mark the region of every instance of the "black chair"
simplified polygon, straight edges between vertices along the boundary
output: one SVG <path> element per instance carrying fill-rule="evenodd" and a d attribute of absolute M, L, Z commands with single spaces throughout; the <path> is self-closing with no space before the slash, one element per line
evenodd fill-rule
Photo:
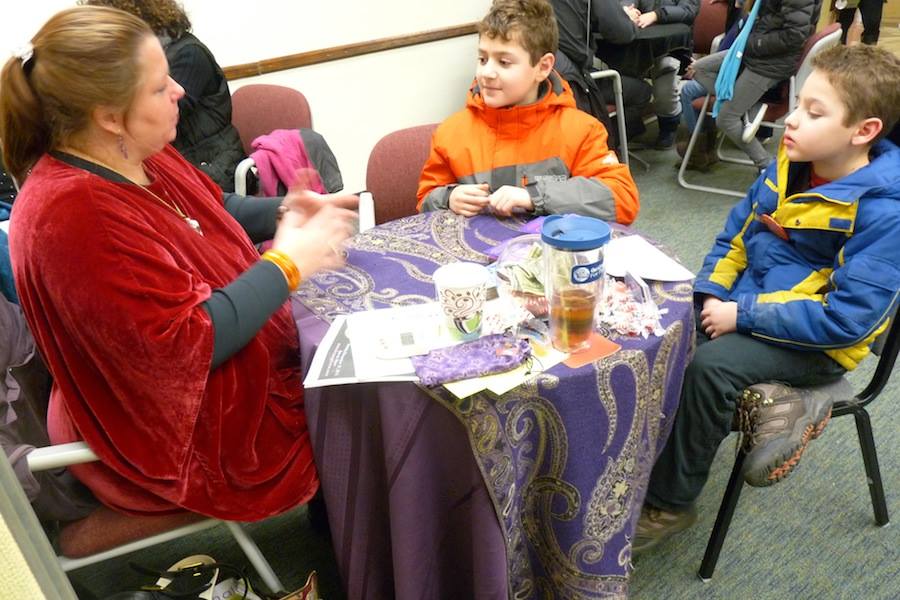
<path fill-rule="evenodd" d="M 873 353 L 880 356 L 871 380 L 860 393 L 855 394 L 848 380 L 844 378 L 832 384 L 810 388 L 830 394 L 836 400 L 832 410 L 832 418 L 850 414 L 854 415 L 876 523 L 879 527 L 889 523 L 888 512 L 871 424 L 866 406 L 879 396 L 890 378 L 900 346 L 900 319 L 893 318 L 889 328 L 882 336 L 873 348 Z M 743 469 L 746 454 L 742 449 L 737 455 L 698 574 L 702 580 L 707 581 L 712 577 L 744 484 Z"/>

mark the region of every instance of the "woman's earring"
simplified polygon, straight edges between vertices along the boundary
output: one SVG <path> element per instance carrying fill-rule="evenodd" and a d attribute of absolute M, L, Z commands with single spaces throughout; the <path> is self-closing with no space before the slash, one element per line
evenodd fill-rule
<path fill-rule="evenodd" d="M 128 159 L 128 153 L 127 148 L 125 144 L 124 137 L 119 133 L 117 137 L 118 149 L 125 159 Z"/>

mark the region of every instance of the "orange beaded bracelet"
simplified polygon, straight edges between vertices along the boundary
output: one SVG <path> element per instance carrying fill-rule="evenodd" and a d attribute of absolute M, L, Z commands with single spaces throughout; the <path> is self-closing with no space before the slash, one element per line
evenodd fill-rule
<path fill-rule="evenodd" d="M 282 272 L 285 277 L 290 292 L 294 291 L 298 288 L 301 281 L 301 273 L 293 261 L 284 253 L 278 250 L 270 249 L 263 254 L 261 258 L 275 264 Z"/>

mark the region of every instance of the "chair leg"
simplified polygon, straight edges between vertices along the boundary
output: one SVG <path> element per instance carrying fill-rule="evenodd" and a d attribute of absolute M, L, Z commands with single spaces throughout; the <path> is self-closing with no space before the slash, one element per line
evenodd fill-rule
<path fill-rule="evenodd" d="M 703 581 L 709 581 L 712 577 L 743 487 L 743 467 L 745 456 L 744 452 L 739 451 L 736 458 L 707 546 L 698 574 Z"/>
<path fill-rule="evenodd" d="M 753 161 L 748 158 L 745 154 L 735 155 L 724 152 L 723 148 L 725 136 L 722 136 L 717 147 L 717 156 L 720 161 L 734 164 L 738 164 L 750 166 L 754 165 Z M 774 129 L 784 129 L 784 125 L 781 123 L 769 121 L 763 121 L 762 126 Z"/>
<path fill-rule="evenodd" d="M 621 83 L 621 78 L 617 76 L 613 78 L 613 87 L 616 110 L 617 127 L 619 136 L 620 147 L 620 151 L 623 161 L 626 166 L 630 167 L 630 159 L 628 150 L 626 120 L 625 122 L 623 91 Z"/>
<path fill-rule="evenodd" d="M 284 586 L 256 544 L 244 530 L 239 522 L 225 521 L 224 522 L 248 559 L 259 575 L 263 582 L 269 589 L 270 592 L 276 593 L 285 590 Z"/>
<path fill-rule="evenodd" d="M 651 170 L 650 164 L 639 156 L 632 152 L 628 152 L 629 156 L 631 160 L 641 165 L 646 173 Z"/>
<path fill-rule="evenodd" d="M 853 411 L 858 433 L 860 445 L 866 472 L 868 484 L 874 512 L 875 521 L 878 526 L 883 526 L 889 523 L 889 518 L 881 475 L 878 463 L 877 454 L 869 416 L 865 408 L 859 407 Z"/>
<path fill-rule="evenodd" d="M 707 115 L 707 110 L 710 99 L 708 94 L 704 100 L 698 119 L 693 131 L 678 172 L 678 183 L 684 188 L 726 195 L 743 198 L 745 193 L 736 191 L 695 184 L 688 182 L 685 175 L 689 161 L 702 129 L 703 123 Z"/>

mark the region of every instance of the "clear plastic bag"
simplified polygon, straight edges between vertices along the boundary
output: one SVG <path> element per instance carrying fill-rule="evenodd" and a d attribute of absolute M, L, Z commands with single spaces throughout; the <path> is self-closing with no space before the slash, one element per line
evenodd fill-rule
<path fill-rule="evenodd" d="M 545 295 L 541 237 L 536 234 L 528 234 L 509 240 L 504 246 L 496 263 L 495 270 L 499 293 L 510 297 L 536 317 L 545 317 L 549 309 Z"/>

